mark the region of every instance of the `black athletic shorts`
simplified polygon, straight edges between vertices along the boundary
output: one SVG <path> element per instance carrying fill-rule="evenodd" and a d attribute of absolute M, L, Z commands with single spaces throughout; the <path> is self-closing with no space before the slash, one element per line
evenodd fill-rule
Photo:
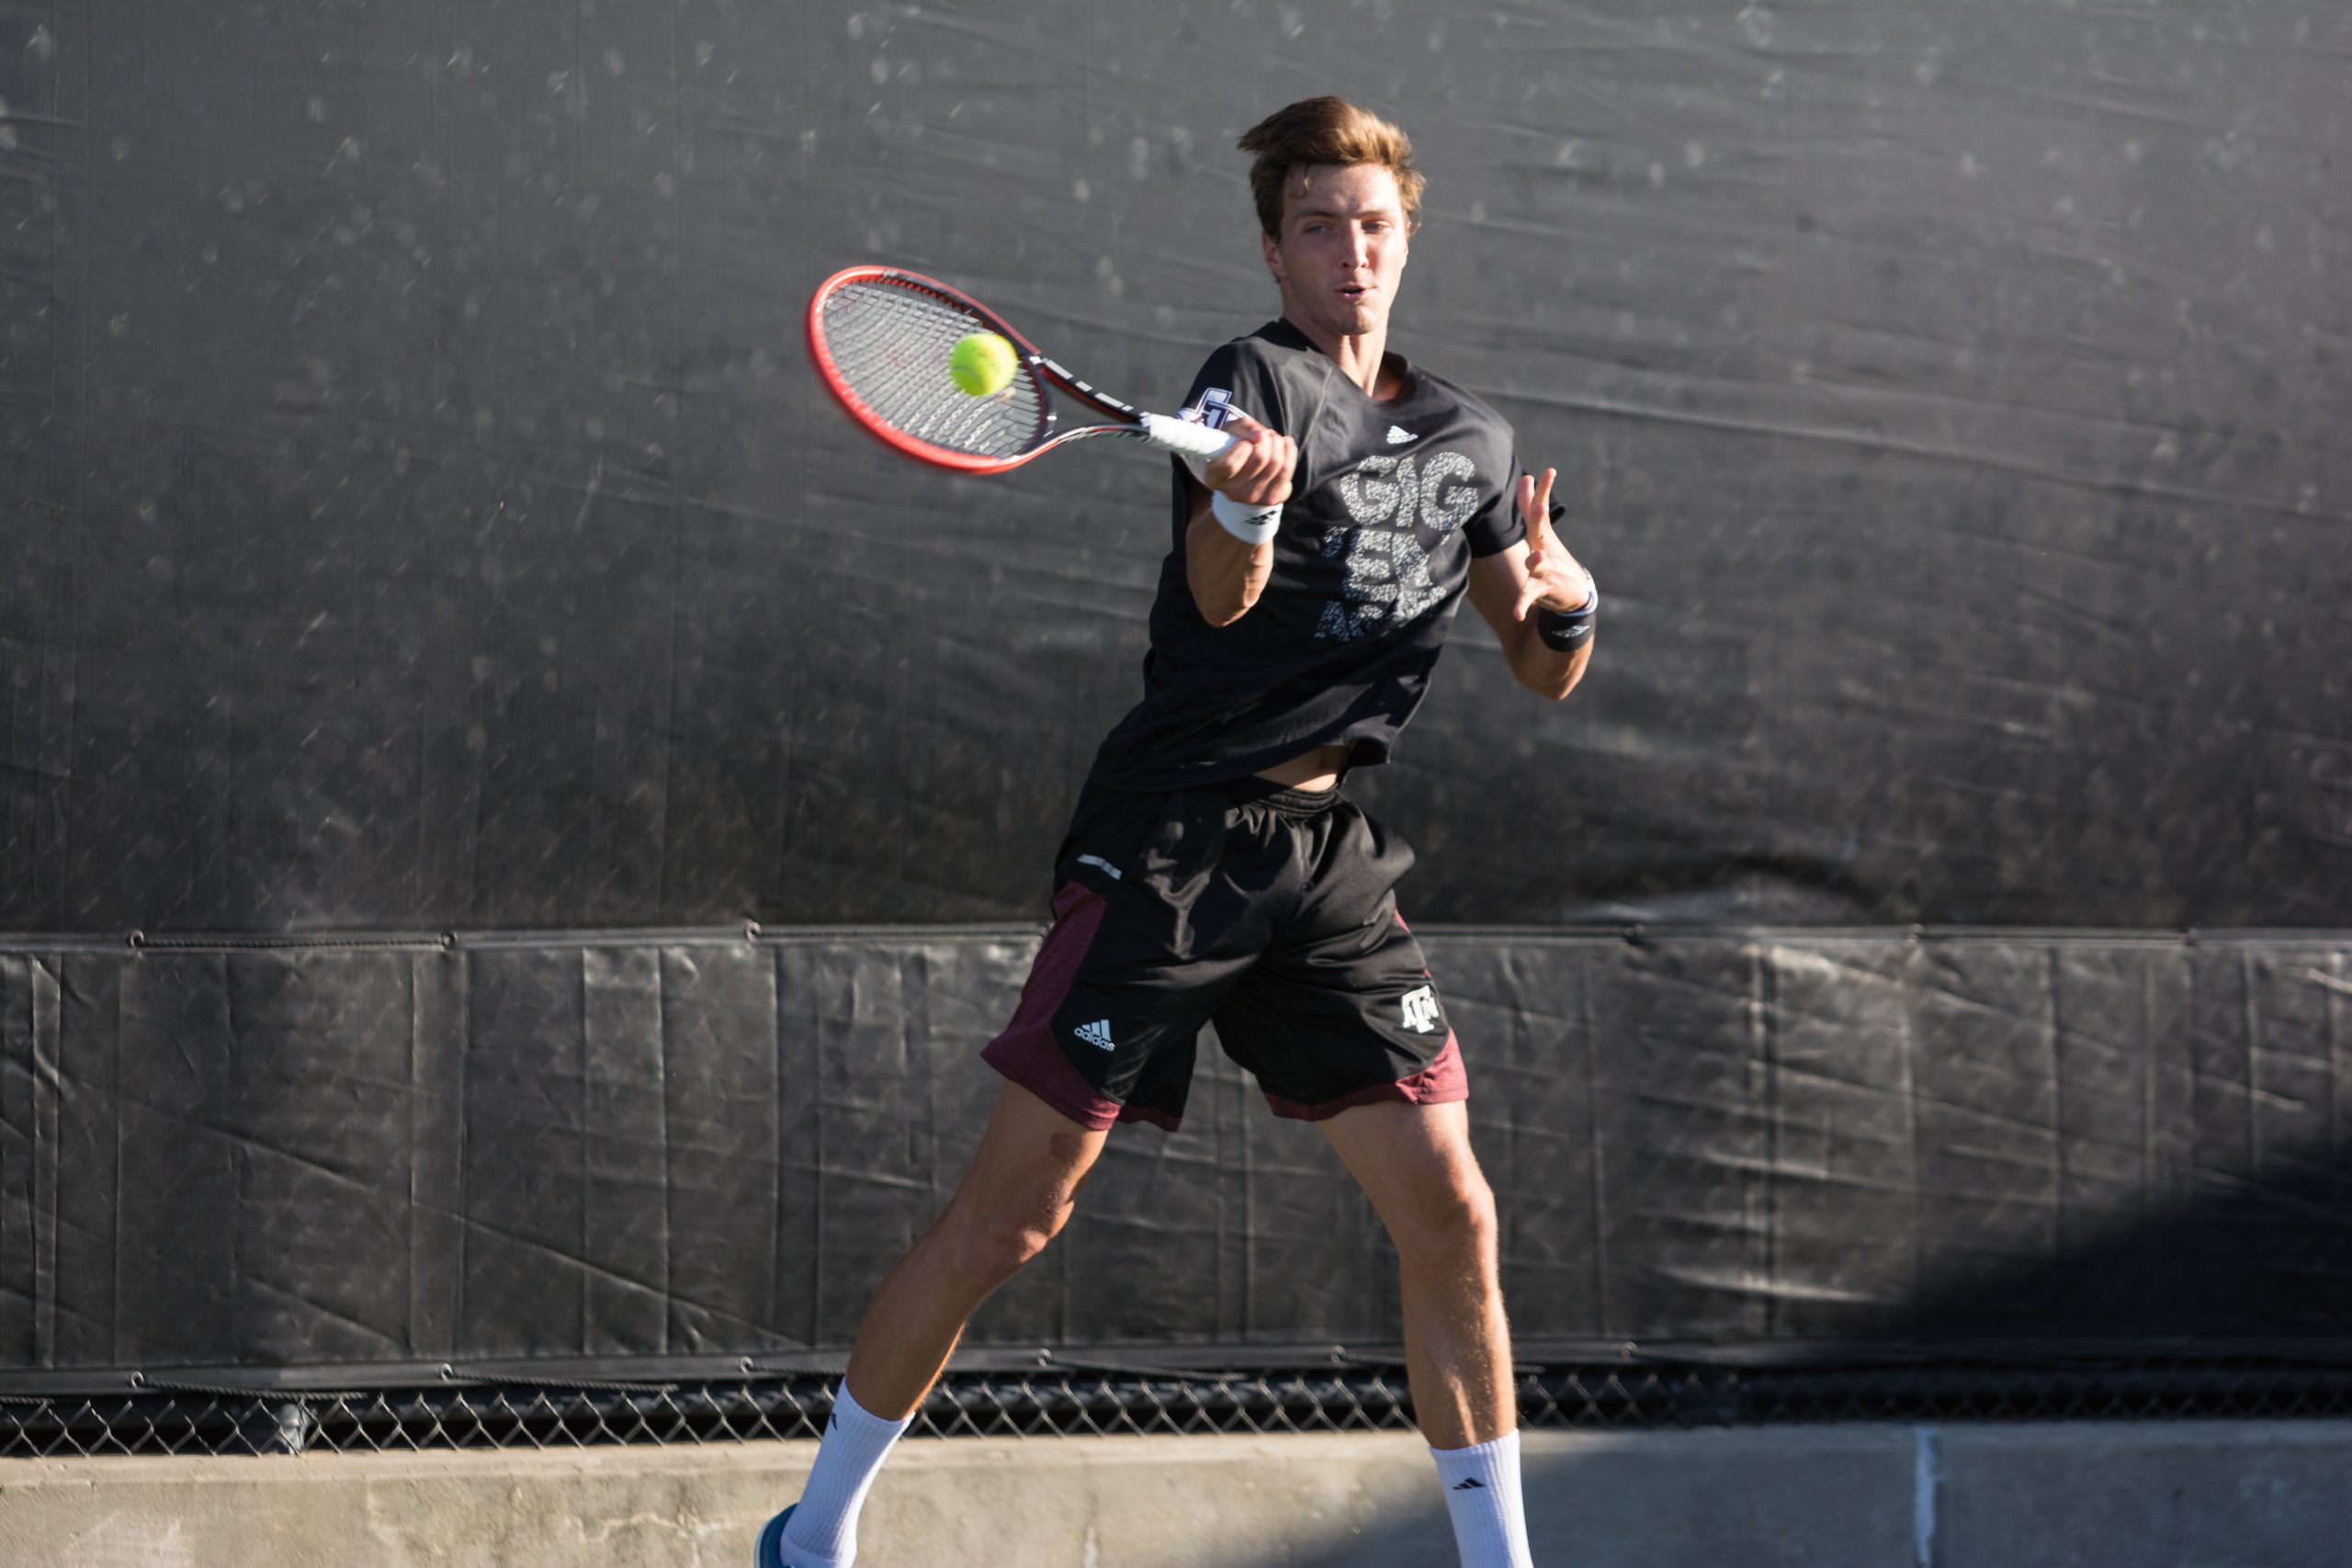
<path fill-rule="evenodd" d="M 1418 944 L 1396 909 L 1393 886 L 1413 863 L 1412 851 L 1335 789 L 1307 793 L 1253 779 L 1146 795 L 1088 787 L 1057 857 L 1054 918 L 1011 1023 L 982 1053 L 1000 1072 L 1090 1128 L 1136 1119 L 1174 1130 L 1186 1102 L 1200 1027 L 1213 1021 L 1225 1052 L 1254 1075 L 1277 1115 L 1316 1121 L 1376 1100 L 1431 1104 L 1467 1098 L 1460 1054 Z"/>

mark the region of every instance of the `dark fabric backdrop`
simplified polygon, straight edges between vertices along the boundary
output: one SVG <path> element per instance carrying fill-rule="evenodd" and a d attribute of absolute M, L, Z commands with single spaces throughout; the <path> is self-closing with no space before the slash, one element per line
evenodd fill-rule
<path fill-rule="evenodd" d="M 1035 936 L 1011 931 L 859 939 L 534 942 L 369 951 L 21 951 L 0 955 L 0 1369 L 20 1371 L 839 1353 L 876 1282 L 942 1203 L 978 1136 L 998 1080 L 974 1055 L 1010 1010 Z M 1599 1342 L 1978 1341 L 2022 1337 L 2187 1344 L 2339 1337 L 2352 1309 L 2352 944 L 2343 940 L 1929 939 L 1788 931 L 1641 940 L 1442 932 L 1425 939 L 1472 1075 L 1474 1135 L 1502 1211 L 1505 1287 L 1522 1355 Z M 1270 1116 L 1245 1077 L 1208 1048 L 1182 1131 L 1120 1130 L 1062 1239 L 982 1312 L 971 1350 L 1222 1348 L 1247 1362 L 1290 1348 L 1396 1344 L 1395 1266 L 1376 1220 L 1320 1135 Z"/>
<path fill-rule="evenodd" d="M 954 1173 L 993 1083 L 969 1056 L 1006 1014 L 1046 897 L 1046 861 L 1096 739 L 1136 695 L 1167 479 L 1140 452 L 1080 448 L 1000 480 L 958 480 L 888 458 L 829 408 L 803 363 L 800 308 L 832 268 L 888 259 L 961 283 L 1111 390 L 1165 407 L 1209 346 L 1272 313 L 1234 135 L 1281 102 L 1339 90 L 1404 122 L 1433 182 L 1397 317 L 1397 345 L 1495 401 L 1560 491 L 1609 604 L 1587 688 L 1553 708 L 1511 687 L 1485 630 L 1466 621 L 1396 765 L 1350 784 L 1422 852 L 1404 899 L 1430 942 L 1472 1065 L 1480 1148 L 1503 1194 L 1512 1310 L 1526 1341 L 2056 1335 L 2282 1337 L 2343 1324 L 2352 816 L 2352 15 L 2334 0 L 1506 4 L 899 6 L 583 0 L 0 0 L 0 1366 L 15 1370 L 825 1351 Z M 1391 1276 L 1371 1218 L 1314 1134 L 1272 1122 L 1217 1066 L 1180 1137 L 1120 1136 L 1070 1237 L 989 1310 L 976 1345 L 1266 1346 L 1393 1337 Z M 285 951 L 126 946 L 130 932 L 315 932 Z M 681 937 L 744 921 L 838 928 L 799 940 Z M 338 948 L 351 931 L 448 931 L 454 942 Z M 1570 922 L 1632 922 L 1641 942 L 1557 935 Z"/>
<path fill-rule="evenodd" d="M 0 24 L 0 930 L 88 931 L 1029 919 L 1042 909 L 1044 863 L 1096 739 L 1133 698 L 1166 501 L 1159 459 L 1084 447 L 998 481 L 959 481 L 886 457 L 823 403 L 798 344 L 807 291 L 839 265 L 886 258 L 964 284 L 1105 387 L 1166 406 L 1209 347 L 1272 313 L 1234 135 L 1283 101 L 1336 89 L 1403 121 L 1433 183 L 1396 322 L 1401 347 L 1492 399 L 1562 480 L 1570 539 L 1608 586 L 1608 615 L 1588 688 L 1556 711 L 1509 685 L 1486 630 L 1466 620 L 1397 765 L 1363 789 L 1425 852 L 1410 906 L 1424 919 L 2216 926 L 2342 924 L 2352 872 L 2352 446 L 2349 11 L 2333 0 L 2102 6 L 1917 0 L 1738 6 L 1660 3 L 870 6 L 715 0 L 188 4 L 184 0 L 17 0 Z"/>

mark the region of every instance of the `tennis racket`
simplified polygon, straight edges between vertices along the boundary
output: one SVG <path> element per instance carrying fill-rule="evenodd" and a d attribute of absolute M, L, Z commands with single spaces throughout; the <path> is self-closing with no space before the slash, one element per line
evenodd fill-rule
<path fill-rule="evenodd" d="M 1038 351 L 1003 319 L 948 285 L 901 269 L 868 265 L 839 271 L 818 287 L 807 311 L 807 339 L 820 380 L 854 420 L 895 450 L 926 463 L 968 474 L 1004 473 L 1065 444 L 1102 435 L 1136 440 L 1170 453 L 1213 460 L 1237 443 L 1235 437 L 1200 424 L 1134 408 L 1093 388 Z M 973 397 L 957 387 L 949 375 L 949 352 L 966 334 L 994 332 L 1014 345 L 1017 362 L 1012 382 L 999 393 Z M 1057 391 L 1100 422 L 1059 428 L 1051 398 Z"/>

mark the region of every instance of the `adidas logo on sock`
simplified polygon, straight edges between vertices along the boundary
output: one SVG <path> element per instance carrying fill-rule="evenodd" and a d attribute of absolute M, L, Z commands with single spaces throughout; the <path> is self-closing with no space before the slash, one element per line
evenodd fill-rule
<path fill-rule="evenodd" d="M 1114 1050 L 1114 1046 L 1108 1021 L 1104 1020 L 1078 1026 L 1073 1032 L 1080 1041 L 1106 1051 Z"/>
<path fill-rule="evenodd" d="M 1485 1490 L 1483 1483 L 1473 1476 L 1464 1480 L 1454 1486 L 1452 1490 Z"/>

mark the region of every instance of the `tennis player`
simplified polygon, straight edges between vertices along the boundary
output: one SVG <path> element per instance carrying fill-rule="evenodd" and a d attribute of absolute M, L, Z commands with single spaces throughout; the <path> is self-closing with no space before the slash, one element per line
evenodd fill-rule
<path fill-rule="evenodd" d="M 1241 443 L 1200 470 L 1176 461 L 1171 542 L 1152 613 L 1144 697 L 1103 742 L 1057 858 L 1053 920 L 1010 1025 L 981 1054 L 1007 1080 L 976 1156 L 947 1208 L 886 1279 L 866 1312 L 805 1495 L 763 1533 L 758 1568 L 850 1568 L 859 1510 L 881 1462 L 943 1370 L 971 1313 L 1056 1236 L 1115 1122 L 1179 1125 L 1203 1024 L 1258 1081 L 1275 1114 L 1317 1124 L 1363 1188 L 1399 1253 L 1406 1351 L 1418 1419 L 1432 1449 L 1464 1568 L 1530 1568 L 1494 1201 L 1470 1145 L 1464 1067 L 1441 997 L 1393 897 L 1413 852 L 1339 788 L 1347 771 L 1383 762 L 1419 703 L 1464 592 L 1494 629 L 1520 683 L 1555 700 L 1577 686 L 1592 648 L 1598 592 L 1553 530 L 1552 470 L 1522 470 L 1510 425 L 1477 397 L 1385 349 L 1424 186 L 1401 130 L 1334 96 L 1285 107 L 1241 137 L 1281 317 L 1215 351 L 1194 381 L 1185 415 L 1240 435 Z"/>

